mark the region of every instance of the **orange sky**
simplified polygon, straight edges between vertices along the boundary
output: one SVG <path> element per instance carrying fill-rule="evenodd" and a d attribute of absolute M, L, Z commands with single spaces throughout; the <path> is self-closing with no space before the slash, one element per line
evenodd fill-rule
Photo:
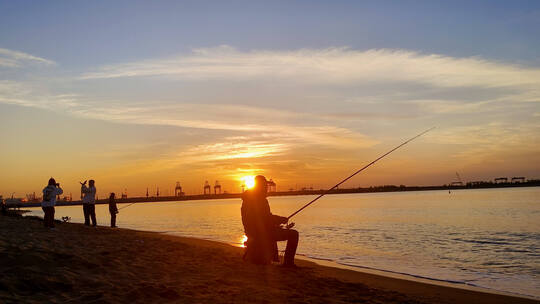
<path fill-rule="evenodd" d="M 0 20 L 0 194 L 6 197 L 41 191 L 52 175 L 76 198 L 79 194 L 79 181 L 95 178 L 100 198 L 127 189 L 128 196 L 140 196 L 159 187 L 162 195 L 171 194 L 177 180 L 188 194 L 202 193 L 204 181 L 219 181 L 227 192 L 240 192 L 242 176 L 262 174 L 276 182 L 279 190 L 307 187 L 319 189 L 330 186 L 403 141 L 434 125 L 437 129 L 401 149 L 347 183 L 344 187 L 390 184 L 421 185 L 447 184 L 455 180 L 455 171 L 466 181 L 489 180 L 499 176 L 540 178 L 540 71 L 537 48 L 539 34 L 529 35 L 537 18 L 513 18 L 505 24 L 508 8 L 480 7 L 482 13 L 467 21 L 461 11 L 451 12 L 442 8 L 393 4 L 401 9 L 365 8 L 361 3 L 333 4 L 325 8 L 314 5 L 308 14 L 302 5 L 290 4 L 291 15 L 283 15 L 282 7 L 256 4 L 239 11 L 224 7 L 214 19 L 206 17 L 210 8 L 195 3 L 189 12 L 174 5 L 152 7 L 152 15 L 140 10 L 147 4 L 130 7 L 109 5 L 110 16 L 81 3 L 68 10 L 63 5 L 48 3 L 47 15 L 38 6 L 29 8 L 14 1 L 8 15 Z M 456 13 L 453 18 L 440 18 L 444 24 L 434 24 L 432 16 Z M 119 23 L 114 12 L 131 16 Z M 485 14 L 485 9 L 500 10 L 497 14 Z M 528 13 L 525 7 L 512 7 L 518 11 Z M 206 20 L 203 28 L 195 15 Z"/>

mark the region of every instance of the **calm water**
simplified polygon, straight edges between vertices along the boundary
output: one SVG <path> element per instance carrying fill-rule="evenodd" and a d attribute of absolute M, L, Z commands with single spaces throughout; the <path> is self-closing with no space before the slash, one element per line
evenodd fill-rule
<path fill-rule="evenodd" d="M 540 297 L 540 187 L 528 188 L 470 190 L 452 191 L 451 195 L 447 191 L 330 195 L 325 197 L 296 216 L 293 220 L 300 235 L 299 253 L 314 258 L 331 260 L 343 264 L 408 274 L 422 277 L 455 282 L 532 296 Z M 216 240 L 237 244 L 241 243 L 243 232 L 240 216 L 240 199 L 208 201 L 170 202 L 146 204 L 135 204 L 121 211 L 118 217 L 118 225 L 122 227 Z M 269 199 L 274 214 L 288 215 L 310 200 L 311 196 L 273 197 Z M 81 206 L 57 207 L 56 218 L 69 215 L 73 222 L 83 222 Z M 96 209 L 99 225 L 107 225 L 109 220 L 108 205 L 98 205 Z M 42 210 L 35 208 L 33 214 L 41 216 Z"/>

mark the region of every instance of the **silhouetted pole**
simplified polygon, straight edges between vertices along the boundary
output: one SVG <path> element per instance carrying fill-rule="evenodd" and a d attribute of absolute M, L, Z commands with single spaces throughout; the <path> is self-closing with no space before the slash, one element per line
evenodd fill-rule
<path fill-rule="evenodd" d="M 331 188 L 325 191 L 317 197 L 289 216 L 287 219 L 289 219 L 322 197 L 348 180 L 364 170 L 381 159 L 403 146 L 417 138 L 434 129 L 436 127 L 433 127 L 423 132 L 404 142 L 376 159 L 360 169 L 354 173 L 338 183 Z"/>

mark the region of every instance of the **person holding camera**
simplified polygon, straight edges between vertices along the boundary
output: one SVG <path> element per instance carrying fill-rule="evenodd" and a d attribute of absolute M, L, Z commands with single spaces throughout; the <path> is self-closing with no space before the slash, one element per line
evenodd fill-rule
<path fill-rule="evenodd" d="M 55 179 L 51 177 L 49 180 L 48 184 L 43 190 L 43 199 L 41 205 L 44 212 L 44 226 L 47 228 L 54 229 L 54 220 L 55 208 L 54 208 L 56 201 L 57 196 L 63 194 L 63 191 L 60 187 L 60 183 L 56 183 Z"/>
<path fill-rule="evenodd" d="M 89 180 L 89 185 L 87 188 L 86 183 L 88 181 L 80 182 L 81 186 L 81 193 L 84 195 L 82 199 L 85 222 L 84 224 L 88 226 L 90 225 L 90 217 L 92 221 L 92 226 L 96 226 L 95 202 L 96 189 L 94 180 Z"/>

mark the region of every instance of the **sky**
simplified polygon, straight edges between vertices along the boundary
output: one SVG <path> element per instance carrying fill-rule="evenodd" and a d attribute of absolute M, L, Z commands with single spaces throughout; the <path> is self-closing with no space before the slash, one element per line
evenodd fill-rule
<path fill-rule="evenodd" d="M 171 195 L 178 180 L 187 194 L 202 193 L 204 181 L 219 181 L 226 192 L 240 192 L 242 176 L 262 174 L 276 182 L 278 190 L 307 187 L 319 189 L 330 186 L 403 141 L 431 127 L 438 127 L 346 183 L 343 187 L 351 187 L 392 184 L 436 185 L 454 182 L 458 171 L 464 181 L 487 180 L 502 176 L 540 177 L 540 1 L 69 1 L 0 1 L 0 193 L 5 197 L 41 191 L 52 175 L 68 193 L 79 196 L 79 181 L 95 178 L 99 196 L 126 191 L 128 196 L 153 195 L 159 186 L 161 195 Z"/>

